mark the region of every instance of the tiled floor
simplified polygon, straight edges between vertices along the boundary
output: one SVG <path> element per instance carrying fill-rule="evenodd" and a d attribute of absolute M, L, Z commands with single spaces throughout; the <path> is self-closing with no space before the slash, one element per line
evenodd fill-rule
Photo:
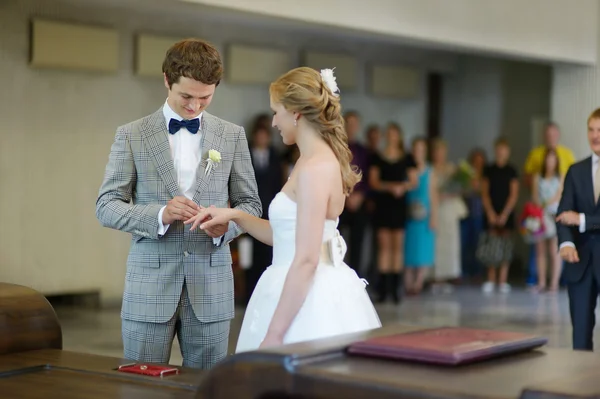
<path fill-rule="evenodd" d="M 426 294 L 417 298 L 407 298 L 398 307 L 390 304 L 377 306 L 383 325 L 398 323 L 425 326 L 466 326 L 538 333 L 549 339 L 549 346 L 571 348 L 571 330 L 566 292 L 555 294 L 538 295 L 522 289 L 516 289 L 509 295 L 494 294 L 485 296 L 475 287 L 461 287 L 453 293 L 436 295 Z M 56 308 L 63 327 L 64 349 L 121 357 L 122 355 L 119 309 L 94 310 L 65 308 Z M 232 326 L 229 348 L 233 351 L 243 316 L 243 309 L 239 308 Z M 170 362 L 174 364 L 181 364 L 181 357 L 176 339 Z"/>

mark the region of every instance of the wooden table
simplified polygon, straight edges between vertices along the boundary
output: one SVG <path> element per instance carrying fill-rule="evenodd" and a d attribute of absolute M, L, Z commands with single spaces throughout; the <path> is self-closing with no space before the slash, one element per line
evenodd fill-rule
<path fill-rule="evenodd" d="M 53 309 L 42 295 L 26 287 L 0 283 L 0 399 L 117 399 L 165 399 L 169 398 L 226 399 L 387 399 L 395 398 L 428 399 L 569 399 L 600 398 L 600 355 L 590 352 L 577 352 L 566 349 L 543 348 L 534 351 L 459 367 L 426 365 L 415 363 L 348 356 L 345 351 L 350 343 L 370 337 L 412 331 L 423 327 L 397 325 L 369 332 L 231 356 L 207 373 L 194 369 L 180 368 L 181 374 L 161 378 L 130 374 L 116 371 L 119 365 L 132 362 L 124 359 L 63 351 L 60 325 Z"/>
<path fill-rule="evenodd" d="M 132 399 L 148 399 L 195 398 L 204 374 L 201 370 L 180 368 L 180 374 L 161 377 L 152 377 L 120 372 L 115 370 L 120 365 L 132 362 L 124 359 L 51 349 L 42 349 L 33 351 L 9 354 L 0 356 L 0 397 L 10 399 L 51 399 L 55 398 L 68 399 L 111 399 L 115 398 Z"/>
<path fill-rule="evenodd" d="M 358 334 L 307 344 L 291 345 L 274 350 L 239 354 L 229 358 L 209 373 L 201 387 L 199 398 L 223 399 L 236 398 L 353 399 L 373 398 L 380 399 L 404 398 L 451 399 L 468 398 L 521 399 L 600 398 L 600 355 L 589 352 L 578 352 L 566 349 L 544 348 L 529 352 L 459 367 L 441 366 L 349 356 L 344 350 L 350 343 L 367 337 L 415 330 L 421 327 L 395 326 L 367 334 Z"/>

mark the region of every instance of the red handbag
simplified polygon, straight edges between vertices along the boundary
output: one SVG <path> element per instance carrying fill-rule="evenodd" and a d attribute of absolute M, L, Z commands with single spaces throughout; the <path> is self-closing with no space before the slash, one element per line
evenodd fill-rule
<path fill-rule="evenodd" d="M 523 210 L 520 216 L 520 230 L 523 235 L 528 237 L 535 238 L 539 236 L 544 233 L 546 227 L 544 219 L 544 209 L 532 202 L 527 202 L 524 206 Z M 528 219 L 533 220 L 537 220 L 538 227 L 537 231 L 531 231 L 527 224 Z"/>

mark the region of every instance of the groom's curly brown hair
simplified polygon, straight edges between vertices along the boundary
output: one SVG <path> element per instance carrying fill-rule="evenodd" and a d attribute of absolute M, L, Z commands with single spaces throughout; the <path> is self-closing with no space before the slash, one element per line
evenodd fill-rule
<path fill-rule="evenodd" d="M 174 44 L 168 49 L 162 66 L 162 70 L 166 77 L 169 87 L 178 82 L 182 76 L 196 80 L 208 85 L 218 85 L 223 76 L 223 66 L 221 58 L 215 47 L 209 43 L 200 39 L 191 38 L 182 40 Z"/>

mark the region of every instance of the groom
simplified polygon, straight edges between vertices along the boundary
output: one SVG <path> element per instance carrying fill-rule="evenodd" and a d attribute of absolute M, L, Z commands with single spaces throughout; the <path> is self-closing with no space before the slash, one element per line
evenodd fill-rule
<path fill-rule="evenodd" d="M 228 243 L 243 232 L 236 224 L 220 225 L 208 231 L 197 230 L 192 233 L 183 222 L 196 214 L 203 206 L 234 207 L 260 217 L 262 210 L 244 129 L 205 112 L 224 73 L 222 62 L 216 49 L 205 41 L 190 39 L 176 43 L 167 51 L 162 68 L 168 95 L 165 104 L 152 114 L 118 128 L 111 150 L 96 205 L 96 215 L 103 226 L 130 233 L 132 237 L 128 259 L 121 315 L 124 357 L 135 361 L 165 363 L 169 362 L 173 338 L 177 334 L 185 366 L 207 369 L 224 358 L 227 353 L 230 322 L 234 315 L 232 259 Z"/>

